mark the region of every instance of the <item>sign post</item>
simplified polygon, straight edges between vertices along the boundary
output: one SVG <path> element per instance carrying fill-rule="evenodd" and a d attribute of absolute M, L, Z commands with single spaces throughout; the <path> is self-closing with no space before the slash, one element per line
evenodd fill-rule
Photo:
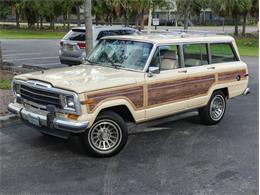
<path fill-rule="evenodd" d="M 153 18 L 152 21 L 153 26 L 155 26 L 155 30 L 157 30 L 157 26 L 159 26 L 159 18 Z"/>

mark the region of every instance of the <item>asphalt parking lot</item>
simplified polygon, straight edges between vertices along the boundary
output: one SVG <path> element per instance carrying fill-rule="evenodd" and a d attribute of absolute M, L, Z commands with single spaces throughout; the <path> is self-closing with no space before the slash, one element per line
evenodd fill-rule
<path fill-rule="evenodd" d="M 5 39 L 7 40 L 1 40 L 2 44 L 3 61 L 12 62 L 16 67 L 21 66 L 24 64 L 29 65 L 48 67 L 48 68 L 61 67 L 65 66 L 67 65 L 62 65 L 59 60 L 59 41 L 61 40 L 55 39 L 45 39 L 41 40 L 37 39 L 28 39 L 24 40 L 20 39 L 14 40 L 9 39 L 11 40 Z"/>
<path fill-rule="evenodd" d="M 251 94 L 245 97 L 239 97 L 228 102 L 226 115 L 221 123 L 215 126 L 205 126 L 201 124 L 196 112 L 190 113 L 155 121 L 137 126 L 129 137 L 128 143 L 118 156 L 107 158 L 95 158 L 91 157 L 83 151 L 76 136 L 67 141 L 43 136 L 37 131 L 18 122 L 9 127 L 0 129 L 0 165 L 1 170 L 0 185 L 0 194 L 125 194 L 187 194 L 206 195 L 210 194 L 223 195 L 247 195 L 258 194 L 258 119 L 259 115 L 258 108 L 259 103 L 258 90 L 258 69 L 259 63 L 257 58 L 242 58 L 249 64 Z"/>

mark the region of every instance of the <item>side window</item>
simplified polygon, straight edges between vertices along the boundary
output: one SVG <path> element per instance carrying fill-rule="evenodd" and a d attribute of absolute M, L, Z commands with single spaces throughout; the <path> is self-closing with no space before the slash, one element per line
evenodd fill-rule
<path fill-rule="evenodd" d="M 179 64 L 180 64 L 179 61 L 179 46 L 175 45 L 169 45 L 165 46 L 161 46 L 159 47 L 160 51 L 160 60 L 161 64 L 160 69 L 161 71 L 168 70 L 176 69 L 180 67 Z"/>
<path fill-rule="evenodd" d="M 207 49 L 207 44 L 203 43 L 198 43 L 200 44 L 187 44 L 183 45 L 184 63 L 185 67 L 189 67 L 205 65 L 209 64 L 208 54 Z"/>
<path fill-rule="evenodd" d="M 238 60 L 236 56 L 232 47 L 231 43 L 212 43 L 211 45 L 210 43 L 211 53 L 212 63 L 220 63 L 227 62 L 236 61 Z"/>

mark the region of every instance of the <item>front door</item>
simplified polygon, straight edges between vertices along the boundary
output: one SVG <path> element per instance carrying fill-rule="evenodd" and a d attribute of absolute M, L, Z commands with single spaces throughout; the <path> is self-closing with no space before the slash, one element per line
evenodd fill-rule
<path fill-rule="evenodd" d="M 159 67 L 161 73 L 157 74 L 147 74 L 146 77 L 146 113 L 146 118 L 149 119 L 160 117 L 168 115 L 185 110 L 187 107 L 186 99 L 183 88 L 187 79 L 187 72 L 186 68 L 182 68 L 180 64 L 180 50 L 179 46 L 175 45 L 167 45 L 158 47 L 155 53 L 151 62 L 150 67 Z"/>

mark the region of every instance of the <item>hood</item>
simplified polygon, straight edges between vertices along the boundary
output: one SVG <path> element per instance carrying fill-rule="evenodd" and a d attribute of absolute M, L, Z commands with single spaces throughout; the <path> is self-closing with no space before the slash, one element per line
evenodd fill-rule
<path fill-rule="evenodd" d="M 144 77 L 144 73 L 112 68 L 106 67 L 97 66 L 89 65 L 81 65 L 77 66 L 62 68 L 53 69 L 41 72 L 41 71 L 37 72 L 29 73 L 16 76 L 15 79 L 28 80 L 37 80 L 49 83 L 54 87 L 65 89 L 79 93 L 87 92 L 107 88 L 121 86 L 125 85 L 134 84 L 138 82 L 143 81 Z"/>

